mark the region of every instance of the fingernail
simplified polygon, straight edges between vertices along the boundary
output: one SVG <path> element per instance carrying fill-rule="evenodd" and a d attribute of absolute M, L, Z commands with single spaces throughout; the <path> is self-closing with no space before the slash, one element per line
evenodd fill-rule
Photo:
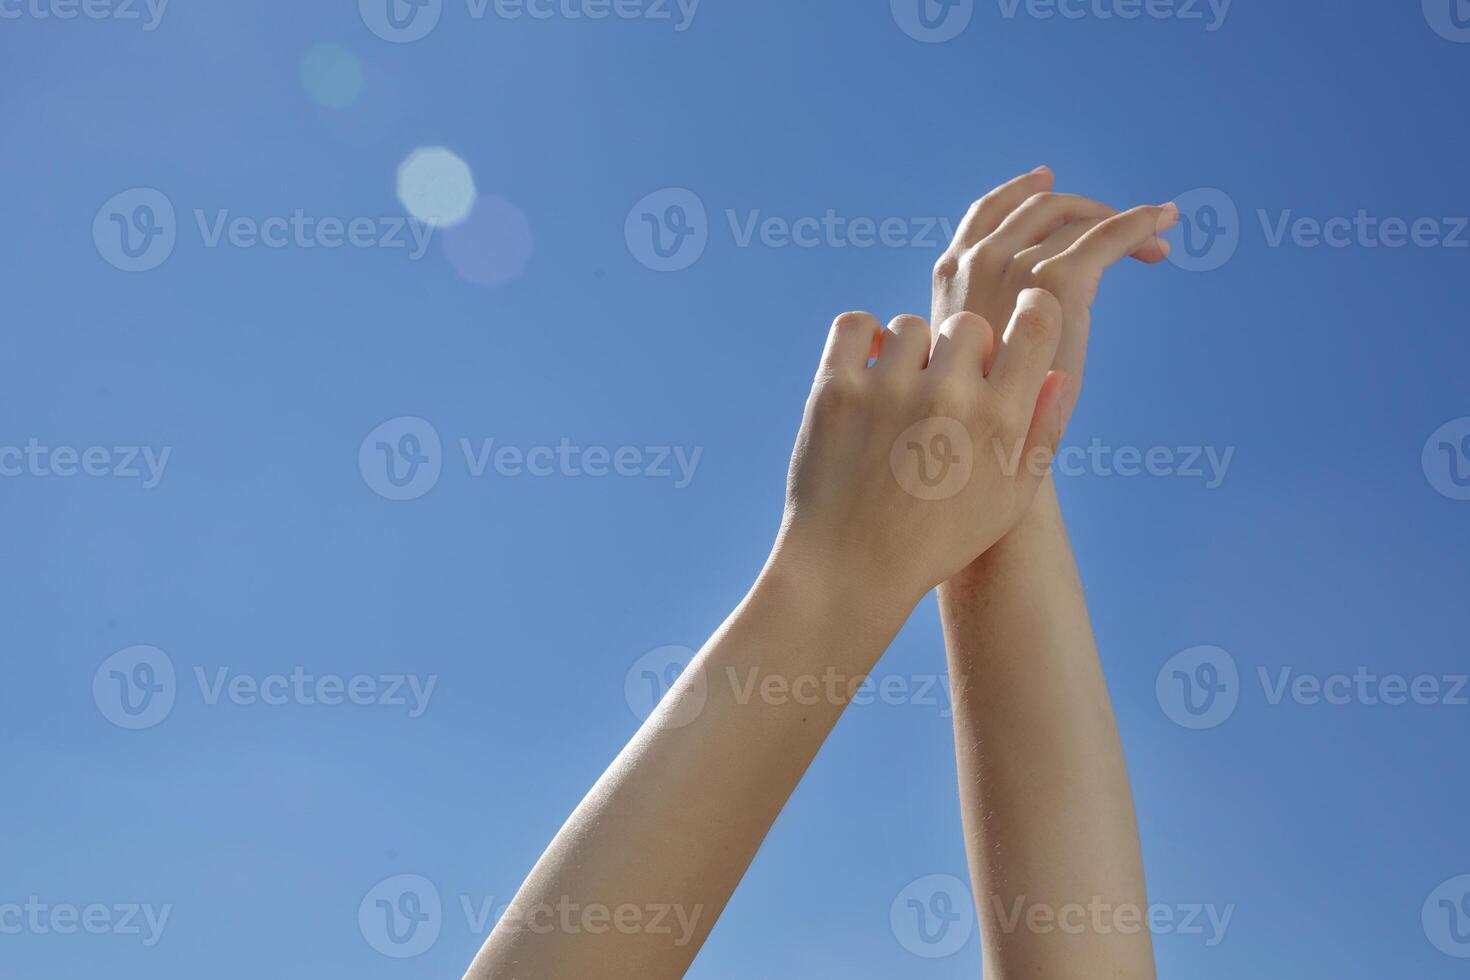
<path fill-rule="evenodd" d="M 1042 165 L 1037 167 L 1029 173 L 1033 175 L 1052 171 L 1050 167 L 1046 165 Z"/>

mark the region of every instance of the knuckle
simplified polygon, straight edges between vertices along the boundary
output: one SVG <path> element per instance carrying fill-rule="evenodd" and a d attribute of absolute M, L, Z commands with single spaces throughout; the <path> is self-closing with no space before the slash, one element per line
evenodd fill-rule
<path fill-rule="evenodd" d="M 982 278 L 1003 275 L 1015 257 L 997 246 L 994 242 L 988 240 L 969 249 L 966 256 L 970 278 Z"/>
<path fill-rule="evenodd" d="M 951 252 L 947 252 L 937 260 L 933 272 L 935 282 L 949 282 L 955 280 L 959 273 L 961 264 L 959 258 Z"/>
<path fill-rule="evenodd" d="M 910 332 L 917 334 L 921 332 L 927 335 L 928 331 L 928 323 L 925 318 L 911 314 L 903 314 L 894 318 L 890 325 L 889 329 L 895 334 L 901 335 Z"/>
<path fill-rule="evenodd" d="M 1062 321 L 1063 311 L 1059 299 L 1050 291 L 1042 287 L 1032 287 L 1026 291 L 1028 302 L 1027 311 L 1036 315 L 1052 324 L 1059 329 Z"/>
<path fill-rule="evenodd" d="M 1035 193 L 1028 197 L 1023 206 L 1028 209 L 1047 208 L 1053 206 L 1063 199 L 1063 195 L 1054 191 L 1043 191 Z"/>
<path fill-rule="evenodd" d="M 833 324 L 833 332 L 860 332 L 864 330 L 872 331 L 877 322 L 875 317 L 865 312 L 854 311 L 843 313 L 836 317 Z"/>
<path fill-rule="evenodd" d="M 966 310 L 955 314 L 949 319 L 950 331 L 958 334 L 971 333 L 980 333 L 991 329 L 987 319 L 980 314 Z"/>
<path fill-rule="evenodd" d="M 1033 270 L 1033 276 L 1038 286 L 1054 296 L 1063 289 L 1070 276 L 1070 264 L 1064 255 L 1047 259 L 1037 264 Z"/>

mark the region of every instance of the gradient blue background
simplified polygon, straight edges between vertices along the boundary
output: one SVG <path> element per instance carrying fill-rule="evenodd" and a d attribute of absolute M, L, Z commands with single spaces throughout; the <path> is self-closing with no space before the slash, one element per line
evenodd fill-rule
<path fill-rule="evenodd" d="M 1432 888 L 1470 870 L 1465 756 L 1470 707 L 1267 706 L 1254 671 L 1463 673 L 1470 506 L 1435 493 L 1419 464 L 1428 434 L 1470 410 L 1464 295 L 1470 249 L 1269 248 L 1255 214 L 1464 216 L 1470 49 L 1431 32 L 1418 4 L 1236 3 L 1218 32 L 1181 20 L 1009 19 L 983 1 L 964 35 L 932 46 L 904 35 L 884 1 L 703 2 L 689 31 L 645 20 L 471 21 L 456 1 L 428 39 L 394 46 L 368 32 L 351 0 L 272 6 L 174 0 L 156 32 L 118 21 L 0 20 L 1 444 L 173 446 L 158 489 L 119 479 L 0 478 L 4 683 L 0 685 L 0 901 L 172 903 L 161 943 L 120 936 L 0 935 L 0 977 L 458 977 L 482 939 L 463 922 L 457 896 L 506 901 L 564 818 L 638 724 L 623 697 L 624 672 L 648 649 L 704 641 L 759 569 L 780 513 L 785 464 L 826 324 L 841 309 L 925 313 L 933 249 L 736 248 L 723 214 L 959 217 L 970 200 L 1012 174 L 1049 162 L 1063 187 L 1125 205 L 1218 186 L 1241 207 L 1243 241 L 1231 262 L 1206 274 L 1128 264 L 1111 275 L 1099 301 L 1088 385 L 1070 442 L 1237 447 L 1228 480 L 1064 478 L 1063 492 L 1133 775 L 1153 901 L 1236 906 L 1225 942 L 1159 937 L 1162 977 L 1464 977 L 1467 965 L 1432 948 L 1418 918 Z M 913 878 L 965 870 L 948 721 L 938 706 L 878 704 L 851 708 L 795 795 L 690 975 L 697 977 L 966 977 L 980 972 L 978 941 L 939 961 L 910 956 L 889 929 L 889 903 Z M 497 290 L 463 282 L 435 244 L 420 263 L 383 251 L 203 248 L 187 212 L 398 216 L 394 168 L 417 145 L 446 144 L 529 219 L 535 250 L 525 275 Z M 460 436 L 508 442 L 702 446 L 705 456 L 688 490 L 658 480 L 469 478 L 457 451 Z M 192 682 L 193 667 L 259 674 L 437 673 L 431 709 L 206 706 Z M 402 117 L 369 147 L 346 144 L 301 87 L 300 58 L 321 41 L 338 41 L 399 88 Z M 129 276 L 99 258 L 90 229 L 103 201 L 137 185 L 162 189 L 181 211 L 179 248 L 159 270 Z M 1218 729 L 1190 732 L 1170 722 L 1154 695 L 1155 674 L 1174 652 L 1207 642 L 1230 650 L 1246 682 L 1238 711 Z M 358 443 L 385 418 L 426 417 L 446 440 L 445 474 L 430 495 L 400 504 L 373 494 L 357 470 Z M 447 905 L 441 938 L 416 960 L 381 957 L 358 932 L 357 903 L 378 880 L 407 871 L 434 880 Z M 690 270 L 658 275 L 634 261 L 622 231 L 634 201 L 668 185 L 694 189 L 710 209 L 711 245 Z M 105 657 L 133 643 L 160 646 L 180 671 L 179 704 L 157 728 L 124 732 L 93 705 L 91 679 Z M 944 669 L 936 614 L 926 600 L 878 669 L 907 677 Z"/>

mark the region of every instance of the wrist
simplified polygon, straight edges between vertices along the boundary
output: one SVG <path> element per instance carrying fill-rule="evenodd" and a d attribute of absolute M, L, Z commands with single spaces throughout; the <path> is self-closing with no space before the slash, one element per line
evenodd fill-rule
<path fill-rule="evenodd" d="M 811 539 L 788 526 L 783 528 L 757 582 L 756 591 L 778 592 L 791 598 L 804 609 L 829 621 L 860 624 L 880 632 L 890 630 L 895 634 L 928 590 L 903 585 L 890 569 L 886 574 L 870 556 L 850 552 L 834 543 Z"/>
<path fill-rule="evenodd" d="M 1042 483 L 1035 498 L 1012 528 L 999 541 L 944 584 L 940 592 L 956 586 L 977 588 L 998 577 L 1014 574 L 1018 564 L 1037 560 L 1056 551 L 1058 546 L 1067 551 L 1070 547 L 1053 476 L 1048 476 Z"/>

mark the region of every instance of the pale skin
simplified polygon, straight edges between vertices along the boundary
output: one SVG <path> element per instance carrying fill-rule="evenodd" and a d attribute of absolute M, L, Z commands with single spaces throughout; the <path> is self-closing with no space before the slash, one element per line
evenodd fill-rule
<path fill-rule="evenodd" d="M 557 833 L 469 969 L 469 980 L 680 977 L 687 970 L 778 815 L 863 677 L 869 673 L 921 598 L 943 582 L 951 656 L 973 677 L 976 657 L 1029 642 L 1069 646 L 1089 629 L 1066 599 L 1008 598 L 1009 587 L 995 585 L 995 595 L 1010 605 L 997 627 L 966 590 L 990 583 L 983 557 L 1030 525 L 1038 496 L 1051 494 L 1045 466 L 1064 432 L 1081 375 L 1080 353 L 1072 358 L 1078 321 L 1104 269 L 1127 253 L 1150 254 L 1163 213 L 1153 208 L 1146 228 L 1137 214 L 1070 213 L 1026 224 L 1017 230 L 1039 242 L 1082 222 L 1090 222 L 1042 282 L 1000 277 L 1004 296 L 989 306 L 973 301 L 980 277 L 945 285 L 948 311 L 933 332 L 922 317 L 900 317 L 885 327 L 867 313 L 844 314 L 834 322 L 818 368 L 791 463 L 785 513 L 769 559 L 752 588 Z M 1087 839 L 1061 815 L 1046 815 L 1040 849 L 1063 840 L 1084 864 L 1073 879 L 1052 869 L 1055 854 L 1028 870 L 1020 858 L 1001 869 L 1032 874 L 1041 894 L 1059 894 L 1076 882 L 1104 881 L 1132 895 L 1129 862 L 1085 852 L 1087 843 L 1116 844 L 1111 834 Z M 1051 805 L 994 781 L 989 752 L 962 751 L 961 771 L 977 788 L 963 794 L 971 855 L 992 842 L 978 836 L 972 818 L 999 805 Z M 915 447 L 941 447 L 963 476 L 936 489 L 905 467 Z M 788 687 L 834 675 L 851 681 L 834 696 L 798 699 L 762 696 L 761 681 L 773 677 Z M 1046 955 L 1072 956 L 1072 949 L 995 962 L 1053 977 Z M 978 693 L 966 693 L 963 725 L 984 725 L 974 714 L 995 709 Z M 1031 748 L 1028 764 L 1075 766 L 1080 760 Z M 992 861 L 975 863 L 977 891 L 995 882 Z M 1055 572 L 1070 561 L 1049 556 L 1029 568 Z M 1030 814 L 1016 813 L 1012 824 L 1021 838 Z M 1064 618 L 1045 630 L 1033 621 L 1036 615 Z M 1117 794 L 1110 782 L 1095 790 L 1104 802 Z M 1069 770 L 1039 776 L 1042 782 L 1075 777 Z M 1002 841 L 1035 857 L 1027 840 Z M 990 323 L 1007 324 L 1000 340 Z M 1033 462 L 1007 467 L 1006 457 Z"/>
<path fill-rule="evenodd" d="M 1049 980 L 1092 980 L 1097 977 L 1148 978 L 1155 976 L 1151 939 L 1144 924 L 1147 902 L 1135 813 L 1124 760 L 1079 578 L 1053 483 L 1048 479 L 1016 527 L 938 591 L 954 694 L 954 727 L 962 809 L 987 979 L 1045 977 Z M 1090 242 L 1112 260 L 1129 253 L 1150 264 L 1167 257 L 1167 243 L 1150 234 L 1174 225 L 1178 210 L 1142 207 L 1122 216 L 1096 201 L 1050 193 L 1054 176 L 1042 168 L 1002 186 L 974 207 L 935 271 L 934 316 L 965 310 L 1001 318 L 1023 288 L 1046 285 L 1059 297 L 1065 315 L 1056 368 L 1081 379 L 1097 282 L 1091 271 L 1080 273 L 1076 250 Z M 1076 906 L 1107 909 L 1080 929 L 1027 928 L 1026 917 L 1033 908 L 1055 915 Z"/>

